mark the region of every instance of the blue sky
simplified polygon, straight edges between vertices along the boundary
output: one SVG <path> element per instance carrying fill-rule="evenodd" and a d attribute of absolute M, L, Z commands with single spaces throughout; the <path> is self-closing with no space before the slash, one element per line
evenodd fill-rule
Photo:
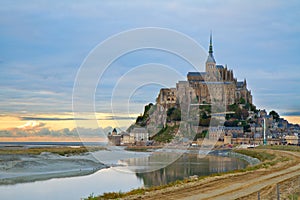
<path fill-rule="evenodd" d="M 283 114 L 300 115 L 300 65 L 300 2 L 296 0 L 287 1 L 271 0 L 258 1 L 218 0 L 184 1 L 64 1 L 37 0 L 19 1 L 1 0 L 0 5 L 0 112 L 4 115 L 14 114 L 29 115 L 51 113 L 72 113 L 72 96 L 73 86 L 77 71 L 88 53 L 98 44 L 114 34 L 130 29 L 144 27 L 160 27 L 172 29 L 184 33 L 192 38 L 207 49 L 210 30 L 213 30 L 214 48 L 214 53 L 217 63 L 226 64 L 232 69 L 239 80 L 247 79 L 248 86 L 252 91 L 254 98 L 254 102 L 259 108 L 274 109 Z M 124 56 L 116 61 L 100 82 L 96 95 L 96 111 L 109 113 L 110 95 L 118 78 L 135 66 L 152 62 L 160 63 L 174 67 L 184 76 L 191 68 L 183 61 L 173 55 L 155 51 L 143 51 Z M 160 85 L 150 85 L 141 88 L 133 95 L 130 107 L 132 113 L 141 113 L 145 103 L 154 101 L 159 91 Z M 150 75 L 142 72 L 141 77 Z"/>

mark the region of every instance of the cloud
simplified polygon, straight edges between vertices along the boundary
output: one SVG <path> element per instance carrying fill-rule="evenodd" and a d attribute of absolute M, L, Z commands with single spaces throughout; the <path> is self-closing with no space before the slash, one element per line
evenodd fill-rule
<path fill-rule="evenodd" d="M 35 0 L 13 3 L 3 0 L 0 4 L 0 41 L 1 45 L 0 72 L 0 112 L 11 113 L 19 113 L 25 110 L 32 113 L 71 112 L 72 108 L 72 95 L 73 83 L 78 69 L 88 52 L 100 42 L 112 35 L 131 28 L 150 26 L 161 26 L 181 31 L 207 46 L 209 30 L 213 29 L 214 35 L 215 55 L 217 60 L 228 63 L 240 80 L 246 78 L 253 92 L 255 101 L 262 102 L 259 106 L 264 107 L 279 107 L 283 110 L 298 108 L 299 97 L 297 93 L 299 84 L 299 58 L 298 54 L 300 45 L 299 34 L 300 29 L 299 12 L 299 1 L 292 1 L 286 2 L 277 0 L 257 1 L 253 2 L 232 0 L 226 1 L 219 0 L 198 2 L 194 1 L 139 1 L 124 2 L 120 1 L 98 1 L 94 0 L 86 2 L 64 1 L 53 4 L 51 0 L 39 1 Z M 112 90 L 119 76 L 138 64 L 142 64 L 155 61 L 173 66 L 185 73 L 187 71 L 178 60 L 152 53 L 135 56 L 126 55 L 129 59 L 122 59 L 103 77 L 99 91 L 96 95 L 96 107 L 98 112 L 109 111 Z M 153 88 L 130 102 L 136 114 L 143 111 L 143 100 L 153 102 L 159 91 Z M 118 111 L 127 112 L 123 105 L 126 100 L 126 91 L 119 92 L 120 98 L 115 101 Z M 27 118 L 23 120 L 73 120 L 70 118 L 59 119 L 53 118 Z M 139 78 L 151 77 L 154 81 L 157 77 L 155 73 L 140 73 Z M 272 97 L 282 93 L 283 89 L 288 94 L 293 94 L 284 99 Z M 266 95 L 260 91 L 261 86 L 265 88 L 275 88 Z M 172 60 L 166 63 L 164 59 Z"/>
<path fill-rule="evenodd" d="M 31 136 L 42 137 L 46 136 L 53 137 L 74 137 L 78 138 L 78 137 L 82 138 L 89 137 L 100 137 L 104 139 L 106 139 L 106 137 L 107 133 L 112 131 L 113 127 L 97 128 L 98 129 L 84 128 L 79 127 L 76 129 L 71 129 L 66 128 L 58 130 L 53 130 L 47 127 L 43 127 L 46 125 L 42 123 L 34 123 L 30 122 L 32 123 L 26 123 L 26 127 L 25 125 L 21 127 L 8 130 L 0 130 L 0 138 L 3 137 L 33 137 Z"/>
<path fill-rule="evenodd" d="M 104 116 L 106 117 L 98 118 L 96 119 L 99 120 L 135 120 L 136 118 L 137 117 L 133 117 L 127 116 L 129 117 L 123 116 Z"/>
<path fill-rule="evenodd" d="M 46 124 L 42 122 L 34 121 L 29 121 L 23 125 L 17 127 L 18 129 L 27 130 L 32 130 L 39 129 L 45 126 Z"/>
<path fill-rule="evenodd" d="M 283 112 L 282 115 L 285 116 L 300 116 L 300 111 L 294 111 L 290 112 Z"/>
<path fill-rule="evenodd" d="M 25 116 L 23 117 L 19 117 L 20 120 L 25 120 L 23 121 L 30 120 L 34 120 L 49 121 L 63 121 L 78 120 L 87 120 L 89 119 L 81 118 L 65 118 L 49 117 L 29 117 Z"/>

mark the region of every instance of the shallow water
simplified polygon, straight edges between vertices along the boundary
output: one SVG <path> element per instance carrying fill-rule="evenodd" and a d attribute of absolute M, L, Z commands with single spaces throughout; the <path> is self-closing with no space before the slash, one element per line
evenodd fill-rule
<path fill-rule="evenodd" d="M 159 185 L 168 183 L 179 179 L 183 179 L 192 175 L 197 175 L 201 176 L 209 174 L 243 168 L 247 166 L 247 162 L 234 158 L 215 156 L 206 156 L 204 159 L 197 155 L 185 154 L 175 162 L 168 166 L 152 172 L 144 173 L 129 173 L 124 170 L 115 168 L 103 169 L 93 174 L 79 177 L 57 178 L 44 181 L 40 181 L 28 183 L 23 183 L 14 185 L 0 186 L 0 191 L 1 199 L 18 199 L 27 200 L 47 199 L 51 200 L 56 199 L 78 199 L 89 196 L 91 194 L 97 195 L 106 192 L 117 191 L 128 191 L 134 188 L 145 186 Z M 137 162 L 137 159 L 130 159 L 125 162 Z"/>
<path fill-rule="evenodd" d="M 26 183 L 4 186 L 0 186 L 1 199 L 11 199 L 34 200 L 40 199 L 49 200 L 54 200 L 78 199 L 88 196 L 93 193 L 96 194 L 100 194 L 104 192 L 115 191 L 126 191 L 143 185 L 142 180 L 138 179 L 134 174 L 128 174 L 116 171 L 111 168 L 109 169 L 103 169 L 93 174 L 87 176 L 64 178 L 57 178 L 49 180 Z"/>

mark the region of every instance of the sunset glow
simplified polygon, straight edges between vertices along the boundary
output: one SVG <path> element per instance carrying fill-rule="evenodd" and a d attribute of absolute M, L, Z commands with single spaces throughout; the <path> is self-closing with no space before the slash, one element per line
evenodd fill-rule
<path fill-rule="evenodd" d="M 300 116 L 283 116 L 281 117 L 289 121 L 290 123 L 295 124 L 299 124 L 300 126 Z"/>

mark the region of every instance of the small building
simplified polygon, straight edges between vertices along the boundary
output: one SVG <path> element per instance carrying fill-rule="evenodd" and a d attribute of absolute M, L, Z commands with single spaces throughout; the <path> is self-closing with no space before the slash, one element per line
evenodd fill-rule
<path fill-rule="evenodd" d="M 112 135 L 117 135 L 117 131 L 116 128 L 114 128 L 111 134 Z"/>
<path fill-rule="evenodd" d="M 111 134 L 111 132 L 108 133 L 108 137 L 107 135 L 110 145 L 119 146 L 121 143 L 121 135 L 118 135 L 117 130 L 118 129 L 114 128 Z"/>
<path fill-rule="evenodd" d="M 133 136 L 130 136 L 130 134 L 126 132 L 122 132 L 121 135 L 121 145 L 130 145 L 135 143 L 135 141 Z"/>
<path fill-rule="evenodd" d="M 119 146 L 121 143 L 121 135 L 114 135 L 110 134 L 112 135 L 108 135 L 108 139 L 110 144 L 114 146 Z"/>
<path fill-rule="evenodd" d="M 224 136 L 224 144 L 232 144 L 232 136 Z"/>
<path fill-rule="evenodd" d="M 263 131 L 263 127 L 260 125 L 253 123 L 254 124 L 250 124 L 250 127 L 251 133 L 255 134 L 256 133 L 262 133 Z"/>
<path fill-rule="evenodd" d="M 242 136 L 244 134 L 244 130 L 243 127 L 225 127 L 225 135 L 230 136 L 237 136 L 235 137 Z"/>
<path fill-rule="evenodd" d="M 208 132 L 210 141 L 211 140 L 215 140 L 213 141 L 222 140 L 224 139 L 225 131 L 224 132 L 225 127 L 223 126 L 218 126 L 214 127 L 209 127 Z"/>
<path fill-rule="evenodd" d="M 146 141 L 144 142 L 148 141 L 149 137 L 149 134 L 146 128 L 140 127 L 135 127 L 135 129 L 134 127 L 130 133 L 130 136 L 134 138 L 134 140 L 138 142 L 141 141 Z"/>
<path fill-rule="evenodd" d="M 296 145 L 300 144 L 300 140 L 298 136 L 296 135 L 288 135 L 286 136 L 285 137 L 286 143 L 290 145 Z"/>
<path fill-rule="evenodd" d="M 209 133 L 209 138 L 215 140 L 220 140 L 224 141 L 224 137 L 227 136 L 231 136 L 231 138 L 233 138 L 242 137 L 244 133 L 243 127 L 232 127 L 218 126 L 216 127 L 209 127 L 208 131 Z"/>

